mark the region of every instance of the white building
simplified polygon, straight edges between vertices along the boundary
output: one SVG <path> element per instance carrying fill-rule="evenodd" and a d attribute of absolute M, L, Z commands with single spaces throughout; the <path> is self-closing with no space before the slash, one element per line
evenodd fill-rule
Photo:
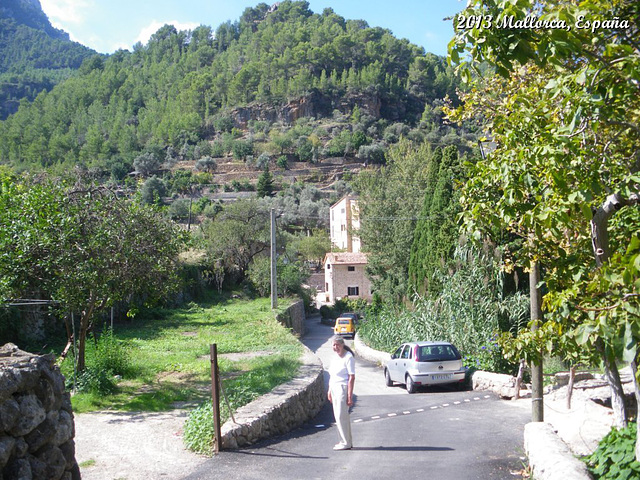
<path fill-rule="evenodd" d="M 338 249 L 348 252 L 356 253 L 360 251 L 361 244 L 360 239 L 355 233 L 360 227 L 359 211 L 358 206 L 357 199 L 351 195 L 347 195 L 330 207 L 330 236 L 332 245 Z"/>
<path fill-rule="evenodd" d="M 330 207 L 330 232 L 332 247 L 343 251 L 327 253 L 324 260 L 325 278 L 325 302 L 332 304 L 338 299 L 345 298 L 363 298 L 368 300 L 372 299 L 371 283 L 366 274 L 367 257 L 365 253 L 360 252 L 361 245 L 360 238 L 355 234 L 360 227 L 358 203 L 355 197 L 347 195 Z"/>

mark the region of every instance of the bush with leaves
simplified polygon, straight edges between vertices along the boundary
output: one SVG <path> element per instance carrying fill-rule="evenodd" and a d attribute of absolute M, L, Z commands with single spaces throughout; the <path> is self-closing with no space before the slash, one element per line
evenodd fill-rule
<path fill-rule="evenodd" d="M 137 172 L 144 176 L 148 175 L 152 172 L 160 167 L 161 161 L 155 153 L 151 152 L 146 152 L 139 155 L 134 159 L 133 166 Z"/>
<path fill-rule="evenodd" d="M 179 198 L 174 201 L 169 205 L 168 212 L 169 215 L 172 220 L 180 220 L 189 218 L 191 204 L 191 200 L 188 198 Z"/>
<path fill-rule="evenodd" d="M 611 431 L 602 439 L 597 448 L 592 454 L 583 459 L 587 464 L 589 470 L 596 480 L 625 480 L 635 478 L 640 478 L 640 462 L 636 461 L 634 452 L 637 432 L 636 423 L 630 423 L 626 428 L 620 429 L 613 427 Z"/>
<path fill-rule="evenodd" d="M 148 205 L 163 205 L 163 197 L 167 195 L 167 191 L 165 183 L 157 177 L 153 176 L 145 181 L 141 189 L 141 202 Z"/>
<path fill-rule="evenodd" d="M 288 160 L 286 156 L 284 155 L 280 155 L 276 161 L 276 165 L 284 170 L 288 170 Z"/>
<path fill-rule="evenodd" d="M 111 329 L 106 327 L 100 335 L 93 335 L 93 341 L 88 342 L 87 355 L 87 368 L 75 376 L 70 361 L 65 364 L 63 371 L 66 377 L 66 384 L 69 389 L 73 389 L 78 392 L 99 394 L 104 395 L 113 393 L 117 391 L 117 387 L 115 379 L 116 375 L 125 377 L 131 374 L 131 364 L 126 347 L 116 339 Z"/>
<path fill-rule="evenodd" d="M 195 166 L 196 171 L 202 171 L 211 172 L 215 171 L 217 167 L 217 162 L 212 158 L 208 156 L 204 156 L 196 161 Z"/>

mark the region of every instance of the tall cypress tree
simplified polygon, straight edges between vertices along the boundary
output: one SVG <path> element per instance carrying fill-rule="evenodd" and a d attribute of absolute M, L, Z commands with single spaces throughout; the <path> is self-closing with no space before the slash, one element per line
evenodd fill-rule
<path fill-rule="evenodd" d="M 456 217 L 459 210 L 458 198 L 454 189 L 454 182 L 459 170 L 459 161 L 457 149 L 453 146 L 448 146 L 441 155 L 441 161 L 435 154 L 429 181 L 429 190 L 425 195 L 425 199 L 418 224 L 414 233 L 414 241 L 411 251 L 409 276 L 411 286 L 421 293 L 437 294 L 440 290 L 441 286 L 434 277 L 435 272 L 448 267 L 451 255 L 459 238 L 458 228 Z"/>

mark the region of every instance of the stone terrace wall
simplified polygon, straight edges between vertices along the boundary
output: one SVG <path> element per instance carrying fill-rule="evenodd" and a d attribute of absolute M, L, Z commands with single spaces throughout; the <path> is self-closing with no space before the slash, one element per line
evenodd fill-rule
<path fill-rule="evenodd" d="M 65 393 L 64 378 L 56 366 L 52 355 L 38 356 L 20 350 L 14 345 L 10 343 L 0 347 L 0 480 L 73 480 L 80 479 L 79 467 L 75 459 L 74 422 L 69 393 Z"/>
<path fill-rule="evenodd" d="M 221 428 L 221 449 L 235 449 L 239 447 L 250 445 L 271 436 L 284 434 L 298 427 L 318 414 L 327 400 L 324 384 L 323 368 L 320 360 L 315 354 L 305 347 L 305 353 L 302 359 L 303 363 L 296 378 L 278 387 L 235 412 L 235 423 L 230 419 Z"/>
<path fill-rule="evenodd" d="M 303 336 L 305 332 L 305 317 L 304 302 L 301 300 L 296 302 L 289 307 L 282 313 L 277 316 L 277 320 L 286 327 L 291 329 L 295 335 L 299 337 Z"/>

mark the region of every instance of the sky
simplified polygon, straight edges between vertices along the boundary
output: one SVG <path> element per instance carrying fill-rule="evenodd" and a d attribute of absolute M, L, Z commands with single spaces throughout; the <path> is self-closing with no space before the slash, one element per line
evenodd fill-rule
<path fill-rule="evenodd" d="M 165 24 L 174 24 L 178 30 L 192 29 L 200 25 L 209 25 L 215 30 L 222 22 L 238 20 L 244 10 L 259 4 L 260 0 L 98 0 L 40 0 L 43 9 L 54 26 L 69 33 L 71 39 L 102 53 L 112 53 L 119 49 L 130 49 L 138 41 L 146 44 L 150 36 Z M 308 0 L 312 11 L 320 14 L 327 6 L 346 19 L 363 19 L 372 27 L 376 26 L 390 29 L 397 38 L 406 38 L 413 43 L 424 47 L 425 51 L 446 56 L 447 45 L 453 34 L 452 20 L 444 21 L 445 17 L 451 16 L 465 8 L 467 0 Z M 268 0 L 263 2 L 271 5 L 274 1 Z"/>

